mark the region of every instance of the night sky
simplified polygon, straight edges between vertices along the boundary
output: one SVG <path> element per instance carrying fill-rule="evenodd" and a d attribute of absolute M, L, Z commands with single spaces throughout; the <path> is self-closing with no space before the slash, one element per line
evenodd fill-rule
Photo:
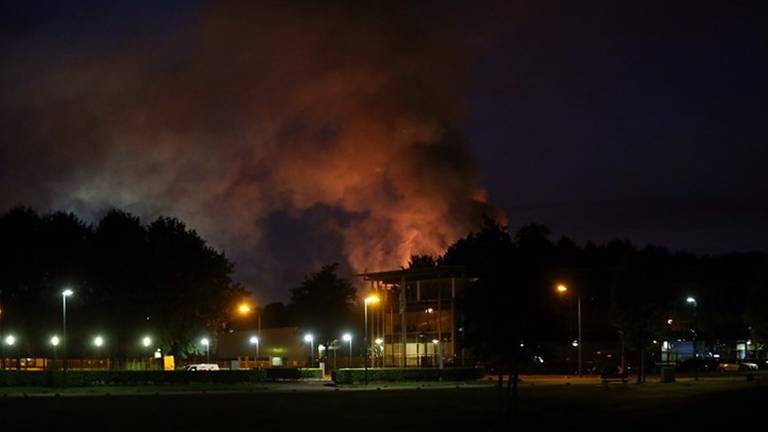
<path fill-rule="evenodd" d="M 768 153 L 766 149 L 768 49 L 766 11 L 755 2 L 566 2 L 495 3 L 421 2 L 416 5 L 343 3 L 244 6 L 190 1 L 76 2 L 5 2 L 0 7 L 0 47 L 4 52 L 0 77 L 0 209 L 18 205 L 69 210 L 91 219 L 114 205 L 150 218 L 162 213 L 182 218 L 238 263 L 238 276 L 264 300 L 285 299 L 287 289 L 322 264 L 339 260 L 347 272 L 398 267 L 410 253 L 436 253 L 475 226 L 483 212 L 515 226 L 535 221 L 580 241 L 622 238 L 703 253 L 768 249 Z"/>

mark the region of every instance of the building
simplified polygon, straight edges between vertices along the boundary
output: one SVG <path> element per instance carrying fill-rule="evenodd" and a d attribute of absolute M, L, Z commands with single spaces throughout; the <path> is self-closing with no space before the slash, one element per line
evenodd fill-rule
<path fill-rule="evenodd" d="M 461 342 L 460 320 L 456 312 L 456 300 L 459 293 L 473 280 L 461 266 L 438 266 L 359 274 L 363 281 L 362 291 L 367 294 L 376 293 L 382 301 L 368 306 L 368 339 L 372 354 L 372 366 L 387 367 L 421 367 L 464 364 L 464 354 Z"/>

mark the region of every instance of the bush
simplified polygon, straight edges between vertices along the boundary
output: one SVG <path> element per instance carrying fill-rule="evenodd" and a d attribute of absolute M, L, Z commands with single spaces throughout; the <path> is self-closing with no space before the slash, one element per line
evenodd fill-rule
<path fill-rule="evenodd" d="M 324 378 L 323 374 L 323 370 L 319 368 L 300 368 L 301 378 L 306 379 L 322 379 Z"/>
<path fill-rule="evenodd" d="M 484 377 L 484 371 L 479 368 L 446 368 L 442 369 L 436 368 L 376 368 L 372 369 L 368 369 L 368 382 L 420 381 L 457 381 L 476 380 Z M 333 371 L 332 377 L 333 381 L 339 384 L 350 384 L 354 383 L 365 382 L 365 373 L 364 369 L 358 368 L 352 369 L 340 369 Z"/>
<path fill-rule="evenodd" d="M 171 384 L 210 383 L 229 384 L 256 382 L 263 381 L 265 377 L 263 370 L 232 370 L 210 371 L 134 371 L 130 370 L 102 371 L 92 371 L 70 370 L 65 375 L 60 371 L 0 371 L 0 386 L 54 386 L 58 385 L 79 386 L 104 385 Z"/>
<path fill-rule="evenodd" d="M 300 369 L 296 368 L 267 368 L 263 369 L 265 379 L 270 380 L 297 380 L 302 378 L 302 373 Z"/>

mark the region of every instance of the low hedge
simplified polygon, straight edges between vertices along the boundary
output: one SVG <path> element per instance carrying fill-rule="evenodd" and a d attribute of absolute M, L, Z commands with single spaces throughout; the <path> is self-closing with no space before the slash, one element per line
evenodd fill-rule
<path fill-rule="evenodd" d="M 324 378 L 323 374 L 323 370 L 319 368 L 302 368 L 300 370 L 301 378 L 306 379 L 322 379 Z"/>
<path fill-rule="evenodd" d="M 484 377 L 484 370 L 479 368 L 470 368 L 467 367 L 463 368 L 372 368 L 367 370 L 368 382 L 420 381 L 459 381 L 476 380 Z M 350 369 L 338 369 L 332 372 L 332 378 L 335 383 L 342 384 L 349 384 L 365 382 L 365 370 L 361 368 L 354 368 Z"/>
<path fill-rule="evenodd" d="M 302 378 L 302 374 L 300 369 L 296 368 L 264 368 L 266 369 L 261 369 L 264 373 L 264 378 L 271 381 L 280 380 L 297 380 Z"/>
<path fill-rule="evenodd" d="M 68 370 L 65 376 L 61 371 L 0 371 L 0 386 L 56 386 L 60 385 L 77 386 L 106 385 L 174 384 L 207 383 L 231 384 L 263 381 L 266 377 L 266 370 L 231 370 L 209 371 L 135 371 L 131 370 L 97 371 Z"/>

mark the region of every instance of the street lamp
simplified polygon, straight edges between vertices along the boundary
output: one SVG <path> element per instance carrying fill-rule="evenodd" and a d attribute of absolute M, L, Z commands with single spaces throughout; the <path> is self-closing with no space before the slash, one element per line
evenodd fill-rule
<path fill-rule="evenodd" d="M 577 310 L 578 332 L 578 375 L 582 377 L 582 361 L 583 357 L 582 352 L 582 329 L 581 306 L 581 297 L 579 293 L 577 296 Z M 563 284 L 557 284 L 556 290 L 558 294 L 565 295 L 568 291 L 568 287 Z"/>
<path fill-rule="evenodd" d="M 64 344 L 62 349 L 63 353 L 63 372 L 66 373 L 67 365 L 67 345 L 66 322 L 66 303 L 67 297 L 72 296 L 74 293 L 72 289 L 66 288 L 61 292 L 62 298 L 62 309 L 63 313 L 62 318 L 63 328 L 62 326 L 63 342 Z"/>
<path fill-rule="evenodd" d="M 238 307 L 238 313 L 243 316 L 249 314 L 252 310 L 251 306 L 249 304 L 245 303 L 241 303 Z"/>
<path fill-rule="evenodd" d="M 55 335 L 51 337 L 50 342 L 53 348 L 53 358 L 54 364 L 53 368 L 55 368 L 55 366 L 57 359 L 57 348 L 60 342 L 60 338 Z"/>
<path fill-rule="evenodd" d="M 251 336 L 249 340 L 249 341 L 251 345 L 255 345 L 256 355 L 255 353 L 255 358 L 258 368 L 259 352 L 259 344 L 260 342 L 258 337 L 256 336 Z"/>
<path fill-rule="evenodd" d="M 14 346 L 16 342 L 16 337 L 13 335 L 7 335 L 5 339 L 5 343 L 9 348 Z M 17 369 L 20 369 L 20 364 L 19 362 L 20 360 L 17 355 Z"/>
<path fill-rule="evenodd" d="M 144 336 L 141 341 L 141 345 L 142 345 L 144 349 L 149 349 L 152 344 L 152 338 L 149 336 Z M 149 362 L 151 364 L 152 360 L 151 357 L 146 357 L 148 358 L 143 358 L 142 362 L 144 366 L 144 370 L 147 370 Z"/>
<path fill-rule="evenodd" d="M 345 333 L 342 337 L 342 339 L 346 342 L 348 342 L 349 347 L 348 362 L 347 367 L 349 368 L 351 367 L 352 347 L 352 335 L 348 333 Z"/>
<path fill-rule="evenodd" d="M 694 321 L 692 331 L 693 356 L 694 378 L 695 380 L 699 380 L 698 367 L 697 337 L 697 333 L 696 329 L 697 325 L 697 300 L 692 296 L 688 296 L 685 301 L 693 307 Z"/>
<path fill-rule="evenodd" d="M 309 333 L 305 335 L 303 339 L 304 341 L 305 342 L 310 344 L 310 360 L 309 367 L 312 367 L 313 365 L 314 351 L 314 347 L 313 343 L 314 339 L 312 334 Z"/>
<path fill-rule="evenodd" d="M 365 384 L 368 385 L 368 378 L 367 374 L 369 353 L 368 338 L 368 327 L 367 312 L 369 304 L 376 304 L 380 302 L 380 298 L 377 294 L 372 294 L 364 299 L 364 341 L 365 353 L 364 364 Z"/>
<path fill-rule="evenodd" d="M 200 342 L 206 349 L 207 358 L 207 362 L 210 363 L 210 342 L 208 338 L 202 338 Z"/>
<path fill-rule="evenodd" d="M 103 337 L 99 336 L 96 336 L 93 341 L 93 343 L 96 348 L 97 355 L 101 356 L 100 355 L 100 348 L 104 345 L 104 341 Z M 100 363 L 100 358 L 96 361 Z"/>

